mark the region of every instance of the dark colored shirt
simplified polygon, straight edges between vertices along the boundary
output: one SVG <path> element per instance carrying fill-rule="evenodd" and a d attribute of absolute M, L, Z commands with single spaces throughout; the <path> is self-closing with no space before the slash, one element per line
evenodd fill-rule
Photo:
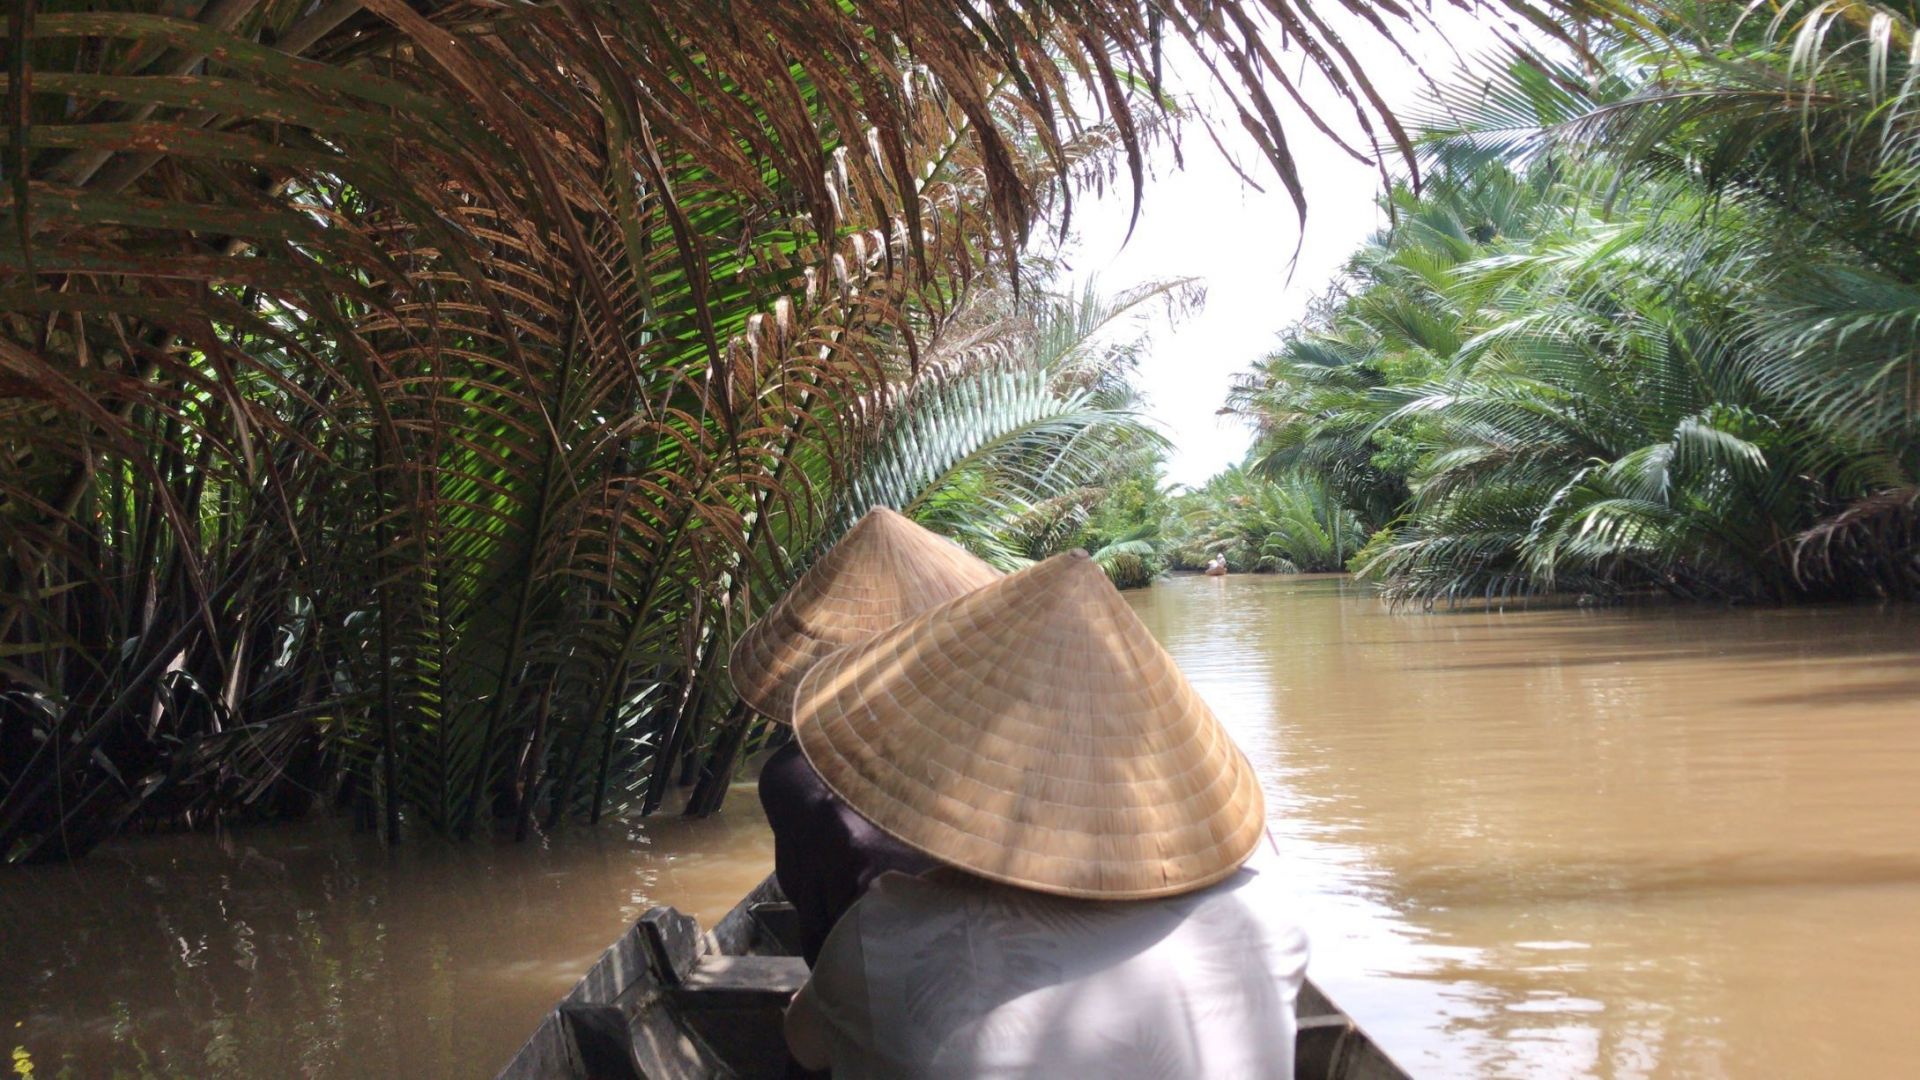
<path fill-rule="evenodd" d="M 804 958 L 812 966 L 834 924 L 878 876 L 892 870 L 915 875 L 940 864 L 876 828 L 834 795 L 801 752 L 797 742 L 790 742 L 767 759 L 759 777 L 759 794 L 775 840 L 775 876 L 794 909 L 801 929 Z"/>

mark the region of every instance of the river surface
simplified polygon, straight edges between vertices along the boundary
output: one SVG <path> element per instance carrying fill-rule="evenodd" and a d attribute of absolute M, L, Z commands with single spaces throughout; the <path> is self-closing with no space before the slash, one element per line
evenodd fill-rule
<path fill-rule="evenodd" d="M 1771 610 L 1581 609 L 1425 614 L 1392 611 L 1341 578 L 1176 578 L 1141 594 L 1135 606 L 1261 768 L 1274 838 L 1297 871 L 1297 902 L 1315 948 L 1309 973 L 1416 1076 L 1796 1077 L 1920 1075 L 1913 1021 L 1920 1016 L 1920 610 L 1846 607 Z"/>
<path fill-rule="evenodd" d="M 1426 614 L 1393 611 L 1339 577 L 1168 579 L 1129 598 L 1246 748 L 1265 779 L 1275 842 L 1291 867 L 1293 905 L 1314 940 L 1313 977 L 1417 1076 L 1646 1077 L 1914 1075 L 1920 1068 L 1910 1029 L 1920 1010 L 1920 610 L 1849 607 L 1776 610 L 1576 609 Z M 148 1076 L 470 1077 L 490 1075 L 612 938 L 652 903 L 673 903 L 713 920 L 767 870 L 771 847 L 750 790 L 740 789 L 719 818 L 579 829 L 530 845 L 408 846 L 393 854 L 333 823 L 116 841 L 75 866 L 0 870 L 0 1052 L 21 1048 L 39 1077 Z"/>

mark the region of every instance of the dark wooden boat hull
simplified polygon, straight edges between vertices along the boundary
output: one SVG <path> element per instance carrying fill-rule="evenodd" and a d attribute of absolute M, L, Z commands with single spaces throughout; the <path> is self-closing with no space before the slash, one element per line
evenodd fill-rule
<path fill-rule="evenodd" d="M 790 908 L 769 876 L 707 933 L 693 919 L 671 908 L 653 908 L 615 942 L 550 1014 L 499 1076 L 499 1080 L 671 1080 L 718 1077 L 779 1078 L 789 1075 L 780 1022 L 785 1003 L 807 977 Z M 1407 1080 L 1407 1075 L 1309 981 L 1299 997 L 1295 1066 L 1296 1080 Z"/>

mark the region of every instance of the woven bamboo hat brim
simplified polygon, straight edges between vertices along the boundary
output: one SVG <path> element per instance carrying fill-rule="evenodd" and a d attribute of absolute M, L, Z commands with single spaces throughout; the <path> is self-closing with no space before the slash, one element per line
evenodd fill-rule
<path fill-rule="evenodd" d="M 731 655 L 730 672 L 738 695 L 750 708 L 779 722 L 790 724 L 794 694 L 803 675 L 820 659 L 839 648 L 863 640 L 906 619 L 1000 578 L 1000 573 L 958 545 L 891 510 L 876 506 L 802 576 L 775 605 L 740 637 Z"/>
<path fill-rule="evenodd" d="M 1223 727 L 1104 574 L 1083 551 L 1043 561 L 823 659 L 802 679 L 793 720 L 803 752 L 832 790 L 878 827 L 935 858 L 986 878 L 1044 892 L 1082 898 L 1137 899 L 1185 893 L 1227 877 L 1246 861 L 1264 833 L 1264 802 L 1256 774 Z"/>

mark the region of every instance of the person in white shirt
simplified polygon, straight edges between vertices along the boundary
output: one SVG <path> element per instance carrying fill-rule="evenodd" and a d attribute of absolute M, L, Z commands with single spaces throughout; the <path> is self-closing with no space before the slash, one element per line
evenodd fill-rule
<path fill-rule="evenodd" d="M 800 685 L 794 713 L 797 740 L 827 786 L 875 826 L 946 865 L 921 876 L 884 874 L 835 926 L 787 1016 L 788 1043 L 802 1066 L 831 1069 L 837 1080 L 866 1077 L 1291 1077 L 1295 1001 L 1304 977 L 1307 943 L 1274 886 L 1276 867 L 1252 857 L 1264 839 L 1264 802 L 1253 770 L 1220 724 L 1097 567 L 1076 551 L 1001 580 L 822 659 Z"/>

